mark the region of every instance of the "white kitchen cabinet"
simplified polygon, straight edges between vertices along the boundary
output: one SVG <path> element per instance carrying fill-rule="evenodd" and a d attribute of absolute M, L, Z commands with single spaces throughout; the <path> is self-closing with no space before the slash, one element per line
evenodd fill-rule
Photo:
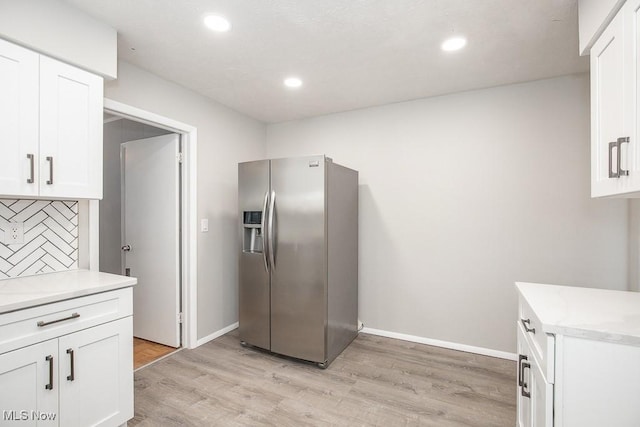
<path fill-rule="evenodd" d="M 31 161 L 27 156 L 34 156 L 33 161 L 37 160 L 39 140 L 38 124 L 39 104 L 39 75 L 38 70 L 39 58 L 38 54 L 0 39 L 0 98 L 0 133 L 2 140 L 0 144 L 0 194 L 34 196 L 38 196 L 38 187 L 39 177 L 37 169 L 31 169 Z M 31 178 L 31 171 L 33 171 L 33 183 L 28 182 Z"/>
<path fill-rule="evenodd" d="M 592 197 L 614 196 L 618 195 L 636 197 L 640 196 L 640 154 L 638 121 L 640 112 L 637 96 L 639 92 L 639 49 L 637 41 L 640 35 L 638 16 L 639 0 L 628 0 L 618 12 L 591 48 L 591 183 Z"/>
<path fill-rule="evenodd" d="M 531 381 L 526 370 L 531 368 L 532 352 L 526 341 L 521 335 L 520 327 L 518 325 L 517 349 L 518 353 L 517 378 L 518 383 L 517 396 L 517 427 L 532 427 L 532 421 L 531 408 L 532 408 L 530 392 L 531 388 Z"/>
<path fill-rule="evenodd" d="M 133 373 L 132 294 L 131 287 L 10 312 L 0 315 L 0 412 L 9 410 L 11 421 L 4 417 L 0 421 L 0 425 L 30 425 L 25 421 L 34 421 L 34 416 L 55 418 L 42 425 L 63 426 L 119 426 L 133 417 Z"/>
<path fill-rule="evenodd" d="M 56 385 L 58 384 L 58 374 L 55 368 L 58 355 L 58 345 L 57 340 L 50 340 L 45 342 L 29 346 L 0 355 L 0 398 L 2 414 L 0 425 L 4 426 L 17 425 L 58 425 L 58 394 Z M 37 423 L 36 415 L 41 421 Z M 53 420 L 47 419 L 53 416 Z"/>
<path fill-rule="evenodd" d="M 132 385 L 133 347 L 131 318 L 126 318 L 91 328 L 59 338 L 60 359 L 60 426 L 108 426 L 121 424 L 132 417 L 133 389 Z"/>
<path fill-rule="evenodd" d="M 552 411 L 553 385 L 547 381 L 543 373 L 540 361 L 540 353 L 538 353 L 531 341 L 527 339 L 523 326 L 524 325 L 518 324 L 518 351 L 519 355 L 518 364 L 518 395 L 517 399 L 518 415 L 518 427 L 525 427 L 536 426 L 553 427 L 553 422 Z"/>
<path fill-rule="evenodd" d="M 0 161 L 3 167 L 0 171 L 0 196 L 82 199 L 102 199 L 102 131 L 103 83 L 100 77 L 0 39 L 0 76 L 2 80 L 3 98 L 0 102 L 0 128 L 3 132 L 3 142 L 0 146 Z"/>
<path fill-rule="evenodd" d="M 640 390 L 640 293 L 522 283 L 518 283 L 519 301 L 519 318 L 517 323 L 518 367 L 518 426 L 549 427 L 599 427 L 603 426 L 636 427 L 640 424 L 640 407 L 637 403 Z"/>

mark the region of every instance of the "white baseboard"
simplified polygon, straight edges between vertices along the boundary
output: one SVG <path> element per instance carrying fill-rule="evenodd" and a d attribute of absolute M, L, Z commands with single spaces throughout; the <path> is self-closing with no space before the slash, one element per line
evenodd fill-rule
<path fill-rule="evenodd" d="M 421 337 L 376 329 L 365 327 L 360 332 L 391 338 L 428 345 L 477 354 L 515 361 L 517 360 L 517 355 L 513 353 L 473 346 Z"/>
<path fill-rule="evenodd" d="M 235 322 L 235 323 L 228 326 L 209 335 L 205 337 L 198 339 L 194 348 L 204 344 L 217 338 L 239 327 L 239 322 Z"/>

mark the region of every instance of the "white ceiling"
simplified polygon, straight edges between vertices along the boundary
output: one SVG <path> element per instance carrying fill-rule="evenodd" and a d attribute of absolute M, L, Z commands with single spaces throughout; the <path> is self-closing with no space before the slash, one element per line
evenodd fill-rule
<path fill-rule="evenodd" d="M 207 96 L 238 111 L 265 122 L 277 122 L 466 90 L 545 78 L 588 70 L 588 59 L 578 57 L 577 0 L 134 0 L 65 0 L 118 30 L 119 58 Z M 202 24 L 202 17 L 209 12 L 226 16 L 233 26 L 229 33 L 212 33 Z M 459 34 L 468 37 L 468 46 L 460 52 L 446 53 L 440 50 L 440 44 L 447 37 Z M 288 75 L 298 75 L 305 83 L 297 90 L 286 89 L 281 82 Z"/>

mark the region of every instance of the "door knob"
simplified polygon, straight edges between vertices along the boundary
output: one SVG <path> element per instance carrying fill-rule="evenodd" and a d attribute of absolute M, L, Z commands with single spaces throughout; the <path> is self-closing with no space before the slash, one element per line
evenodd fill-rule
<path fill-rule="evenodd" d="M 121 247 L 122 251 L 129 252 L 131 250 L 131 246 L 129 245 L 125 245 Z"/>

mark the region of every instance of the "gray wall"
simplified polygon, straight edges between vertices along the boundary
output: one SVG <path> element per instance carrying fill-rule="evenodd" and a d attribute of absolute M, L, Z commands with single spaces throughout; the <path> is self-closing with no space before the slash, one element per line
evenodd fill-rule
<path fill-rule="evenodd" d="M 120 145 L 124 142 L 167 134 L 172 132 L 124 119 L 119 119 L 104 124 L 103 137 L 103 198 L 99 203 L 99 215 L 100 219 L 99 228 L 99 259 L 100 271 L 117 274 L 122 274 L 121 257 L 121 180 Z"/>
<path fill-rule="evenodd" d="M 326 153 L 337 162 L 360 171 L 360 316 L 366 327 L 514 353 L 515 349 L 516 294 L 513 282 L 526 281 L 618 289 L 627 289 L 627 248 L 628 216 L 626 200 L 595 200 L 590 198 L 589 109 L 589 76 L 577 75 L 413 101 L 267 126 L 267 156 L 278 157 Z"/>
<path fill-rule="evenodd" d="M 238 249 L 237 226 L 237 163 L 265 157 L 265 125 L 174 83 L 167 81 L 125 62 L 119 62 L 118 80 L 105 83 L 105 97 L 195 126 L 198 130 L 198 198 L 197 217 L 209 219 L 209 232 L 198 234 L 198 337 L 203 338 L 238 321 L 237 282 L 237 257 Z"/>

